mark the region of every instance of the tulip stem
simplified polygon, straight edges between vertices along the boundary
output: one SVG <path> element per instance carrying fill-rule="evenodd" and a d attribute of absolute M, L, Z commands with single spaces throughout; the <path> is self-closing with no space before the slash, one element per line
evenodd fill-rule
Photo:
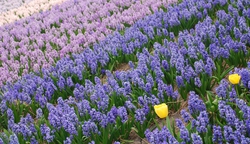
<path fill-rule="evenodd" d="M 235 90 L 237 94 L 238 98 L 240 96 L 239 93 L 238 89 L 238 85 L 239 84 L 235 85 Z"/>

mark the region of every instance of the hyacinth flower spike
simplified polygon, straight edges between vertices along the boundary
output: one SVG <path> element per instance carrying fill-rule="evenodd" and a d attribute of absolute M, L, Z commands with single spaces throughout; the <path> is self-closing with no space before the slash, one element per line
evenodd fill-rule
<path fill-rule="evenodd" d="M 161 118 L 166 118 L 168 115 L 168 106 L 164 103 L 157 105 L 154 106 L 155 113 Z"/>

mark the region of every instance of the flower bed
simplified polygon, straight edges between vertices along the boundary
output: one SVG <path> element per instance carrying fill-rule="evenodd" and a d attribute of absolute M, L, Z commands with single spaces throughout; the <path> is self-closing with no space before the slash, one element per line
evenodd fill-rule
<path fill-rule="evenodd" d="M 167 6 L 166 1 L 160 0 L 156 2 L 152 0 L 148 1 L 139 1 L 135 2 L 131 0 L 126 0 L 121 3 L 114 1 L 104 2 L 97 0 L 93 3 L 90 1 L 75 1 L 71 0 L 62 4 L 62 5 L 53 7 L 50 11 L 45 11 L 20 20 L 0 28 L 2 32 L 0 36 L 1 55 L 0 60 L 1 60 L 0 67 L 2 74 L 0 77 L 0 86 L 7 81 L 12 83 L 23 75 L 33 71 L 38 71 L 44 68 L 48 68 L 56 63 L 61 57 L 69 56 L 73 53 L 79 53 L 83 51 L 84 47 L 104 39 L 104 37 L 110 34 L 116 30 L 121 30 L 132 24 L 137 20 L 145 16 L 150 14 L 162 6 Z"/>
<path fill-rule="evenodd" d="M 250 17 L 248 13 L 250 4 L 247 0 L 230 1 L 208 1 L 184 0 L 183 2 L 164 11 L 157 12 L 140 20 L 124 31 L 117 32 L 79 54 L 72 54 L 72 56 L 58 61 L 55 67 L 43 70 L 34 74 L 25 75 L 22 79 L 13 84 L 7 84 L 2 88 L 1 105 L 1 116 L 3 120 L 0 126 L 4 129 L 5 137 L 10 137 L 11 142 L 18 139 L 20 143 L 28 141 L 41 143 L 45 142 L 60 143 L 110 143 L 127 139 L 131 130 L 135 131 L 141 138 L 146 137 L 150 143 L 161 143 L 165 142 L 172 143 L 213 143 L 228 142 L 249 143 L 248 113 L 249 109 L 248 86 L 250 73 L 248 69 L 233 69 L 237 67 L 247 67 L 249 56 L 248 48 L 250 40 L 249 21 Z M 188 101 L 188 110 L 180 112 L 184 120 L 176 120 L 177 130 L 167 116 L 166 127 L 158 128 L 152 132 L 149 128 L 151 124 L 157 125 L 156 121 L 157 117 L 165 118 L 169 111 L 175 112 L 179 110 L 182 101 Z M 126 62 L 131 66 L 129 71 L 115 71 L 114 67 L 118 64 Z M 233 72 L 240 75 L 230 75 L 229 79 L 232 84 L 226 83 L 225 77 Z M 240 78 L 242 83 L 238 83 Z"/>

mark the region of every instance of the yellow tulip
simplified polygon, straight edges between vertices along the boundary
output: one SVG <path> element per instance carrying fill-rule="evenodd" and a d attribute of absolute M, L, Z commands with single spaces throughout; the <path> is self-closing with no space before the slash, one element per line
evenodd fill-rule
<path fill-rule="evenodd" d="M 241 78 L 242 77 L 238 74 L 233 74 L 229 75 L 229 78 L 228 78 L 231 83 L 234 84 L 238 84 Z"/>
<path fill-rule="evenodd" d="M 154 108 L 155 112 L 160 118 L 164 118 L 168 116 L 168 107 L 165 103 L 161 103 L 163 104 L 155 105 Z"/>

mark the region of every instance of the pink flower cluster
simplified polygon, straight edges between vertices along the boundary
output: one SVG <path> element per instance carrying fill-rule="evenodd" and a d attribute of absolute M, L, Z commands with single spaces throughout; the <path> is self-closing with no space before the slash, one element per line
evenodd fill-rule
<path fill-rule="evenodd" d="M 35 13 L 37 13 L 42 10 L 46 10 L 50 9 L 54 5 L 63 3 L 63 2 L 67 0 L 10 0 L 6 1 L 0 1 L 0 25 L 2 25 L 7 24 L 25 17 L 30 16 Z"/>
<path fill-rule="evenodd" d="M 5 82 L 12 82 L 16 80 L 24 74 L 26 74 L 32 71 L 38 71 L 42 68 L 47 68 L 56 63 L 56 61 L 63 57 L 68 56 L 72 53 L 80 53 L 88 45 L 104 39 L 104 38 L 115 30 L 125 28 L 124 24 L 132 24 L 137 20 L 145 16 L 150 14 L 157 9 L 162 6 L 166 7 L 168 3 L 164 0 L 144 0 L 140 1 L 130 0 L 110 0 L 109 2 L 101 0 L 89 0 L 83 1 L 73 0 L 69 0 L 58 6 L 53 7 L 51 10 L 42 12 L 20 20 L 14 23 L 0 27 L 0 47 L 0 86 Z"/>
<path fill-rule="evenodd" d="M 8 1 L 5 0 L 4 1 L 0 1 L 0 13 L 11 10 L 12 9 L 19 7 L 25 3 L 28 3 L 33 0 L 6 0 Z"/>

